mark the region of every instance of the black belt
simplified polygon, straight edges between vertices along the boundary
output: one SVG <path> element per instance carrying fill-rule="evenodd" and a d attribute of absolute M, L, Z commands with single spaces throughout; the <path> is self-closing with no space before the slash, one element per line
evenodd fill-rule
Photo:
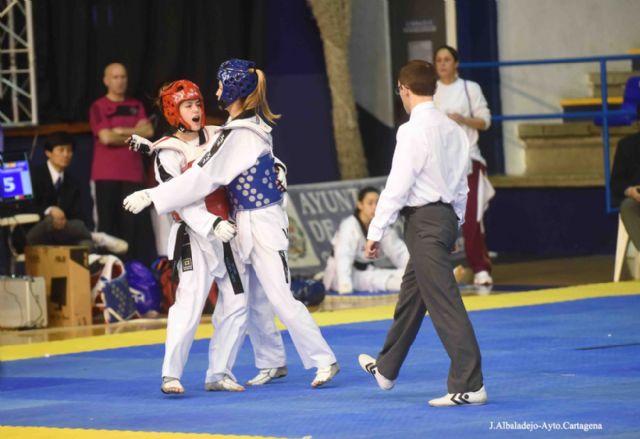
<path fill-rule="evenodd" d="M 368 266 L 373 265 L 373 263 L 372 262 L 362 263 L 364 262 L 354 261 L 353 266 L 356 269 L 360 271 L 364 271 L 367 270 Z"/>
<path fill-rule="evenodd" d="M 189 236 L 186 228 L 186 224 L 182 221 L 177 232 L 174 247 L 172 265 L 172 280 L 177 283 L 179 278 L 178 271 L 178 264 L 182 259 L 182 271 L 184 272 L 193 270 L 191 249 Z"/>
<path fill-rule="evenodd" d="M 224 262 L 227 269 L 228 274 L 234 290 L 234 294 L 239 294 L 244 293 L 243 287 L 237 267 L 234 259 L 232 250 L 229 242 L 223 243 L 224 258 Z"/>
<path fill-rule="evenodd" d="M 425 207 L 432 206 L 442 205 L 450 208 L 453 209 L 452 205 L 450 203 L 446 203 L 442 201 L 436 201 L 436 202 L 425 204 L 427 205 L 417 206 L 406 206 L 401 209 L 400 214 L 404 216 L 408 216 L 413 214 L 420 209 Z"/>
<path fill-rule="evenodd" d="M 174 281 L 178 282 L 178 263 L 181 259 L 182 272 L 193 271 L 193 265 L 190 241 L 190 238 L 186 229 L 186 223 L 181 223 L 177 232 L 173 255 L 174 259 L 172 260 L 173 271 L 172 277 Z M 237 269 L 230 243 L 223 243 L 224 261 L 235 294 L 245 293 L 243 287 L 239 273 Z"/>

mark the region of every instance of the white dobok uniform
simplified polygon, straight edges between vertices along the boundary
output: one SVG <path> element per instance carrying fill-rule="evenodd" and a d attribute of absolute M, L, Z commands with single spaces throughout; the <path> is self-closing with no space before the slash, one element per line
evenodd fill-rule
<path fill-rule="evenodd" d="M 399 290 L 401 282 L 409 257 L 407 247 L 393 227 L 387 231 L 380 242 L 380 256 L 374 260 L 365 257 L 366 234 L 359 220 L 354 214 L 342 220 L 337 231 L 332 240 L 333 254 L 328 258 L 323 281 L 326 288 L 334 290 L 341 294 L 347 294 L 356 291 L 370 291 Z M 380 268 L 374 264 L 386 257 L 395 268 Z"/>
<path fill-rule="evenodd" d="M 287 260 L 288 238 L 288 218 L 281 201 L 256 209 L 236 210 L 235 217 L 238 229 L 237 235 L 231 242 L 235 244 L 239 254 L 239 261 L 248 264 L 247 268 L 261 285 L 262 289 L 250 288 L 249 301 L 261 300 L 260 295 L 265 294 L 281 321 L 285 324 L 305 368 L 326 367 L 336 362 L 335 355 L 323 337 L 319 328 L 304 305 L 293 298 L 290 288 L 290 274 Z M 147 191 L 160 214 L 171 211 L 199 200 L 219 187 L 228 185 L 237 178 L 253 169 L 260 158 L 267 154 L 272 155 L 271 128 L 258 115 L 245 119 L 236 119 L 221 127 L 212 147 L 188 170 L 182 175 Z M 212 224 L 202 224 L 201 234 L 206 234 L 211 228 Z"/>
<path fill-rule="evenodd" d="M 248 310 L 248 291 L 260 290 L 260 284 L 249 281 L 249 275 L 235 250 L 234 255 L 245 293 L 235 295 L 223 259 L 223 246 L 221 241 L 198 233 L 194 230 L 212 230 L 204 228 L 216 218 L 206 208 L 201 200 L 191 205 L 175 211 L 186 224 L 191 251 L 191 263 L 180 260 L 178 267 L 180 279 L 176 293 L 176 301 L 169 311 L 162 376 L 181 378 L 194 337 L 201 318 L 203 308 L 213 281 L 217 282 L 219 294 L 212 321 L 215 329 L 209 347 L 209 362 L 205 382 L 217 381 L 228 375 L 236 379 L 231 371 L 248 329 L 255 354 L 256 368 L 271 368 L 285 366 L 286 358 L 282 337 L 275 325 L 273 311 L 267 300 L 254 300 Z M 197 159 L 211 145 L 216 127 L 205 127 L 206 144 L 200 145 L 199 139 L 187 143 L 174 137 L 166 137 L 155 143 L 153 149 L 158 151 L 155 166 L 156 179 L 160 184 L 165 179 L 178 177 L 189 163 Z M 167 252 L 169 259 L 181 258 L 174 253 L 175 244 L 181 223 L 174 220 L 170 229 Z"/>

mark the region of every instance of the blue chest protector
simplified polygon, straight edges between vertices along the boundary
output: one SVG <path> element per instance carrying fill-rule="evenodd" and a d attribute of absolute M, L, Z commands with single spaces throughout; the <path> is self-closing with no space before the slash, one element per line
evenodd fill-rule
<path fill-rule="evenodd" d="M 277 177 L 274 165 L 275 161 L 272 155 L 268 153 L 258 158 L 254 166 L 244 172 L 234 179 L 227 187 L 231 207 L 234 213 L 240 210 L 253 210 L 263 208 L 281 202 L 283 194 L 279 191 L 275 182 Z"/>

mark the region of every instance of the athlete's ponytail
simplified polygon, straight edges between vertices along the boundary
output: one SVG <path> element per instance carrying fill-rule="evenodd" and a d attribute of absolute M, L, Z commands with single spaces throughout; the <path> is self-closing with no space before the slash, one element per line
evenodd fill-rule
<path fill-rule="evenodd" d="M 255 70 L 258 80 L 256 88 L 250 95 L 246 97 L 243 106 L 243 110 L 254 110 L 271 123 L 276 123 L 274 122 L 282 116 L 272 112 L 267 101 L 266 94 L 266 78 L 264 72 L 258 68 L 249 70 Z"/>

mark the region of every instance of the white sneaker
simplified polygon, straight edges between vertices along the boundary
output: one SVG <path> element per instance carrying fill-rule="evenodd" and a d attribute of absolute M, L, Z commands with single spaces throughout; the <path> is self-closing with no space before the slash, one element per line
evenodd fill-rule
<path fill-rule="evenodd" d="M 481 271 L 474 274 L 474 285 L 477 286 L 488 286 L 493 284 L 493 280 L 490 274 L 486 271 Z"/>
<path fill-rule="evenodd" d="M 321 386 L 327 383 L 333 379 L 339 372 L 340 368 L 337 362 L 329 366 L 317 369 L 316 375 L 314 379 L 311 384 L 312 387 L 316 388 Z"/>
<path fill-rule="evenodd" d="M 372 357 L 366 354 L 359 354 L 358 361 L 362 369 L 366 372 L 371 374 L 375 379 L 379 387 L 383 390 L 391 390 L 395 384 L 395 380 L 390 380 L 385 377 L 379 372 L 376 364 L 376 360 Z"/>
<path fill-rule="evenodd" d="M 166 394 L 184 394 L 184 389 L 182 385 L 179 380 L 179 379 L 171 377 L 163 377 L 162 380 L 161 391 Z"/>
<path fill-rule="evenodd" d="M 215 382 L 205 382 L 205 390 L 210 391 L 220 391 L 241 392 L 245 391 L 245 388 L 239 384 L 226 374 L 223 379 Z"/>
<path fill-rule="evenodd" d="M 449 393 L 439 398 L 433 399 L 428 402 L 428 404 L 434 407 L 444 407 L 468 405 L 481 405 L 486 403 L 488 399 L 487 393 L 483 385 L 478 391 L 462 393 Z"/>
<path fill-rule="evenodd" d="M 288 369 L 286 365 L 282 367 L 261 369 L 257 375 L 253 378 L 247 381 L 246 384 L 250 386 L 254 386 L 263 385 L 275 379 L 279 378 L 284 377 L 288 374 Z"/>
<path fill-rule="evenodd" d="M 123 254 L 127 252 L 128 248 L 128 244 L 126 241 L 103 232 L 91 232 L 92 239 L 95 244 L 100 247 L 103 247 L 110 252 L 117 254 Z"/>

